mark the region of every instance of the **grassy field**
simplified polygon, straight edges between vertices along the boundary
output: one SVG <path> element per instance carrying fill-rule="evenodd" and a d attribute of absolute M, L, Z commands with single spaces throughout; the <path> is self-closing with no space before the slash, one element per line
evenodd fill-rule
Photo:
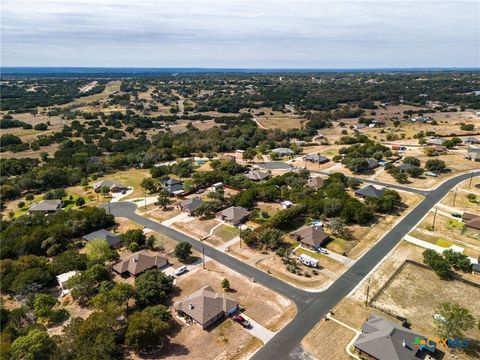
<path fill-rule="evenodd" d="M 119 171 L 113 174 L 109 174 L 94 181 L 95 182 L 102 180 L 114 180 L 119 182 L 128 187 L 133 187 L 133 192 L 125 197 L 125 199 L 132 199 L 142 197 L 144 196 L 144 190 L 140 185 L 143 179 L 150 176 L 149 171 L 144 169 L 131 169 L 123 171 Z"/>

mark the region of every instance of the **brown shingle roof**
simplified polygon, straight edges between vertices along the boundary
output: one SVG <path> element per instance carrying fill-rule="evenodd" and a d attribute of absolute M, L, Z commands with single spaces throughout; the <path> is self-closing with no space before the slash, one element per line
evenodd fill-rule
<path fill-rule="evenodd" d="M 475 218 L 479 217 L 480 216 L 472 213 L 466 212 L 465 211 L 462 215 L 462 219 L 465 223 L 466 222 Z"/>
<path fill-rule="evenodd" d="M 304 226 L 296 231 L 291 233 L 291 236 L 299 241 L 304 244 L 309 245 L 313 247 L 317 247 L 321 246 L 323 242 L 327 239 L 329 235 L 324 232 L 321 227 L 317 226 Z"/>
<path fill-rule="evenodd" d="M 306 184 L 307 186 L 317 188 L 322 188 L 324 184 L 324 179 L 320 177 L 312 177 L 314 178 L 310 178 Z"/>
<path fill-rule="evenodd" d="M 465 225 L 466 227 L 478 230 L 480 230 L 480 216 L 475 218 L 474 218 L 466 222 Z"/>
<path fill-rule="evenodd" d="M 183 300 L 176 303 L 174 305 L 175 310 L 181 311 L 202 325 L 207 324 L 210 320 L 215 318 L 221 313 L 226 313 L 234 308 L 238 307 L 238 302 L 220 295 L 214 292 L 210 286 L 206 286 Z"/>
<path fill-rule="evenodd" d="M 121 259 L 120 261 L 113 265 L 113 269 L 120 274 L 127 272 L 135 276 L 140 274 L 147 270 L 154 268 L 159 268 L 168 264 L 168 259 L 159 255 L 155 253 L 151 253 L 145 250 L 135 253 Z"/>

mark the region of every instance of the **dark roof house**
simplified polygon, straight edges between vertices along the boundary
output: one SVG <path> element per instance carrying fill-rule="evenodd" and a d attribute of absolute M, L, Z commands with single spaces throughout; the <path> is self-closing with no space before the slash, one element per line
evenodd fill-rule
<path fill-rule="evenodd" d="M 416 168 L 416 166 L 408 163 L 404 163 L 398 166 L 397 165 L 397 169 L 402 172 L 405 172 L 410 170 Z"/>
<path fill-rule="evenodd" d="M 474 213 L 464 212 L 462 215 L 462 221 L 465 222 L 466 222 L 475 218 L 479 217 L 480 215 L 472 214 Z"/>
<path fill-rule="evenodd" d="M 378 161 L 374 159 L 369 158 L 369 159 L 366 160 L 368 165 L 369 169 L 374 169 L 378 167 L 379 165 Z"/>
<path fill-rule="evenodd" d="M 214 323 L 225 316 L 231 315 L 237 311 L 239 306 L 238 302 L 214 292 L 210 286 L 206 286 L 181 301 L 175 303 L 173 307 L 180 316 L 184 316 L 194 321 L 202 327 L 202 329 L 206 329 Z"/>
<path fill-rule="evenodd" d="M 120 244 L 121 239 L 119 235 L 114 234 L 104 229 L 101 229 L 88 234 L 84 236 L 83 235 L 83 239 L 87 241 L 91 241 L 96 239 L 105 240 L 108 242 L 109 246 L 114 247 Z"/>
<path fill-rule="evenodd" d="M 372 185 L 368 185 L 364 187 L 359 189 L 354 193 L 357 195 L 363 197 L 372 197 L 377 198 L 381 197 L 384 193 L 385 189 L 383 188 L 376 188 L 376 187 Z"/>
<path fill-rule="evenodd" d="M 326 234 L 320 226 L 304 226 L 299 229 L 289 234 L 292 238 L 298 241 L 305 247 L 311 249 L 315 249 L 320 247 L 324 245 L 329 236 L 330 235 Z"/>
<path fill-rule="evenodd" d="M 476 138 L 472 137 L 468 137 L 464 139 L 464 143 L 467 145 L 478 144 L 480 144 L 480 140 Z"/>
<path fill-rule="evenodd" d="M 98 192 L 102 189 L 100 188 L 106 187 L 112 192 L 116 192 L 121 191 L 127 188 L 127 187 L 120 183 L 115 181 L 109 180 L 102 180 L 93 184 L 93 187 L 94 191 Z"/>
<path fill-rule="evenodd" d="M 474 218 L 466 222 L 465 225 L 468 228 L 480 231 L 480 216 L 475 218 Z"/>
<path fill-rule="evenodd" d="M 120 259 L 117 263 L 113 265 L 113 270 L 121 275 L 128 275 L 137 276 L 146 271 L 150 269 L 163 267 L 169 264 L 168 259 L 157 254 L 146 250 L 142 250 Z"/>
<path fill-rule="evenodd" d="M 242 207 L 238 207 L 232 206 L 219 212 L 216 215 L 218 219 L 229 223 L 233 225 L 237 225 L 241 223 L 249 216 L 250 212 L 244 208 Z"/>
<path fill-rule="evenodd" d="M 41 201 L 35 204 L 29 208 L 29 212 L 32 213 L 38 212 L 45 213 L 52 213 L 58 211 L 62 206 L 62 201 L 60 200 L 41 200 Z"/>
<path fill-rule="evenodd" d="M 304 161 L 308 161 L 321 164 L 328 162 L 330 159 L 327 157 L 319 154 L 313 153 L 314 154 L 309 154 L 304 157 Z"/>
<path fill-rule="evenodd" d="M 167 191 L 170 196 L 175 195 L 179 195 L 183 193 L 184 193 L 182 181 L 175 179 L 167 179 L 162 187 L 162 188 Z"/>
<path fill-rule="evenodd" d="M 184 200 L 180 202 L 179 206 L 181 210 L 182 211 L 187 213 L 192 214 L 203 204 L 203 201 L 198 197 L 192 197 L 194 198 Z"/>
<path fill-rule="evenodd" d="M 418 346 L 414 345 L 416 338 L 427 340 L 426 338 L 415 333 L 408 329 L 393 323 L 383 318 L 376 315 L 371 315 L 367 321 L 362 326 L 362 332 L 357 339 L 354 344 L 355 349 L 363 356 L 370 359 L 389 360 L 413 360 L 420 359 L 420 351 Z"/>

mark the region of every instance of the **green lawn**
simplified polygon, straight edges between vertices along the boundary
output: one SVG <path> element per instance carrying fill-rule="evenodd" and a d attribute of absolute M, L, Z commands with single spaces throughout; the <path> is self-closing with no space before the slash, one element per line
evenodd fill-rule
<path fill-rule="evenodd" d="M 455 244 L 447 240 L 443 239 L 439 239 L 436 241 L 436 245 L 446 248 L 450 247 L 451 246 Z"/>
<path fill-rule="evenodd" d="M 238 236 L 240 232 L 238 228 L 225 225 L 223 225 L 215 229 L 214 234 L 216 236 L 220 238 L 224 241 L 229 241 Z"/>
<path fill-rule="evenodd" d="M 452 228 L 454 229 L 463 230 L 463 229 L 465 225 L 460 221 L 452 219 L 449 219 L 447 224 L 447 228 L 452 229 Z"/>

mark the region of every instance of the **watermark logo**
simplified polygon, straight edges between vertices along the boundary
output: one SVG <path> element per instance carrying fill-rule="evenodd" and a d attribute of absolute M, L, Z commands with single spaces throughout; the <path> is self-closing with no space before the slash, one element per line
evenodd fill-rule
<path fill-rule="evenodd" d="M 469 346 L 469 339 L 453 338 L 428 338 L 416 337 L 412 345 L 418 347 L 419 351 L 426 350 L 434 353 L 437 347 L 446 348 L 451 348 L 464 349 Z"/>

